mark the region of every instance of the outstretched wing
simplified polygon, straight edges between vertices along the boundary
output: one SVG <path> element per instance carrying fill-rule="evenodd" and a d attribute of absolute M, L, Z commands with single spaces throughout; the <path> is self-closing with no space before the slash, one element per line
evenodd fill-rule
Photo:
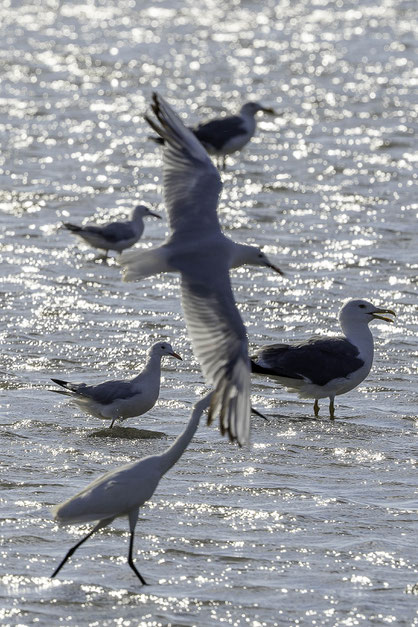
<path fill-rule="evenodd" d="M 164 196 L 170 226 L 175 236 L 186 236 L 193 237 L 203 232 L 220 231 L 220 227 L 217 214 L 217 207 L 222 185 L 219 174 L 201 143 L 197 140 L 192 131 L 186 128 L 180 119 L 162 97 L 154 92 L 152 108 L 159 124 L 149 117 L 145 118 L 151 126 L 165 141 L 163 170 Z"/>
<path fill-rule="evenodd" d="M 166 140 L 164 151 L 164 193 L 169 212 L 173 234 L 169 244 L 172 264 L 181 272 L 182 302 L 188 329 L 196 356 L 200 363 L 207 383 L 215 388 L 209 413 L 209 421 L 218 416 L 222 433 L 227 432 L 231 440 L 237 440 L 240 445 L 249 441 L 250 419 L 250 374 L 246 331 L 236 306 L 231 287 L 229 275 L 231 244 L 221 231 L 216 212 L 221 185 L 219 174 L 200 143 L 161 97 L 154 94 L 153 110 L 159 122 L 147 119 L 152 127 Z"/>
<path fill-rule="evenodd" d="M 197 283 L 182 276 L 182 303 L 188 330 L 192 343 L 194 352 L 201 366 L 206 382 L 214 387 L 208 418 L 209 424 L 214 418 L 219 417 L 221 434 L 227 433 L 232 441 L 237 440 L 240 445 L 248 442 L 250 429 L 250 376 L 247 339 L 245 328 L 235 303 L 231 288 L 228 271 L 223 276 L 218 272 L 216 282 Z"/>

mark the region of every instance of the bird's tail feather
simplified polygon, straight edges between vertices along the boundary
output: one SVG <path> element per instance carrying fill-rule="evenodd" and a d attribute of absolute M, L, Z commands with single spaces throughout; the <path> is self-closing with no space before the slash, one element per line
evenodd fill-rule
<path fill-rule="evenodd" d="M 163 272 L 174 271 L 167 262 L 164 247 L 152 248 L 154 249 L 127 251 L 122 254 L 118 260 L 120 265 L 124 266 L 123 271 L 123 280 L 127 282 L 140 280 L 149 276 Z"/>

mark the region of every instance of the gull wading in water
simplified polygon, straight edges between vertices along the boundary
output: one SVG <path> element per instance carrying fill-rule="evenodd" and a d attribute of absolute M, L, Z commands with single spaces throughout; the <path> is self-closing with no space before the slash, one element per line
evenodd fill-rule
<path fill-rule="evenodd" d="M 154 94 L 152 108 L 158 121 L 145 117 L 149 124 L 165 141 L 163 156 L 163 172 L 164 194 L 171 232 L 168 240 L 160 248 L 125 253 L 119 261 L 125 266 L 124 280 L 138 280 L 153 274 L 170 271 L 180 272 L 182 301 L 187 326 L 195 354 L 200 364 L 207 384 L 215 388 L 207 421 L 219 416 L 221 433 L 227 432 L 231 440 L 237 440 L 240 445 L 248 442 L 250 427 L 250 369 L 246 331 L 235 302 L 230 283 L 229 269 L 246 263 L 270 267 L 280 272 L 257 247 L 237 244 L 222 234 L 217 214 L 217 206 L 222 186 L 219 174 L 202 145 L 160 95 Z"/>
<path fill-rule="evenodd" d="M 112 523 L 115 518 L 126 516 L 129 520 L 130 538 L 128 557 L 128 564 L 144 586 L 146 582 L 133 562 L 133 548 L 135 528 L 138 520 L 139 508 L 152 497 L 163 475 L 179 460 L 195 433 L 201 416 L 210 402 L 210 394 L 195 404 L 189 421 L 184 431 L 164 453 L 143 458 L 136 462 L 125 465 L 107 473 L 95 480 L 73 497 L 56 506 L 52 510 L 56 522 L 65 525 L 83 524 L 91 521 L 98 521 L 91 531 L 72 547 L 66 554 L 51 576 L 55 577 L 67 561 L 82 544 L 98 530 Z"/>
<path fill-rule="evenodd" d="M 51 390 L 53 391 L 71 396 L 72 400 L 85 412 L 102 419 L 111 420 L 110 429 L 116 420 L 122 421 L 128 418 L 139 416 L 149 411 L 155 404 L 158 399 L 160 390 L 161 368 L 161 359 L 165 356 L 171 356 L 181 360 L 182 358 L 176 353 L 168 342 L 158 342 L 151 347 L 148 353 L 148 359 L 144 369 L 141 373 L 130 381 L 120 380 L 110 380 L 97 385 L 88 385 L 84 383 L 71 383 L 58 379 L 52 378 L 53 382 L 63 387 L 65 391 Z"/>
<path fill-rule="evenodd" d="M 101 226 L 90 225 L 82 226 L 78 226 L 71 223 L 63 223 L 65 228 L 82 239 L 91 246 L 105 251 L 106 258 L 109 250 L 114 250 L 120 253 L 124 250 L 132 246 L 139 240 L 143 233 L 144 229 L 144 217 L 151 216 L 161 219 L 161 216 L 142 205 L 138 205 L 134 209 L 130 220 L 122 222 L 114 222 Z"/>
<path fill-rule="evenodd" d="M 218 166 L 222 165 L 222 169 L 225 169 L 225 161 L 226 155 L 231 154 L 242 149 L 248 143 L 255 133 L 256 127 L 256 114 L 260 111 L 272 115 L 276 115 L 275 111 L 256 102 L 248 102 L 241 107 L 239 114 L 220 118 L 216 118 L 200 124 L 196 127 L 190 129 L 205 148 L 209 154 L 217 157 L 218 162 Z M 160 137 L 156 138 L 150 138 L 159 143 L 163 143 L 164 139 Z"/>
<path fill-rule="evenodd" d="M 373 361 L 374 346 L 373 337 L 368 325 L 375 319 L 393 322 L 392 318 L 383 314 L 397 315 L 393 310 L 376 307 L 366 300 L 351 300 L 344 305 L 339 314 L 339 320 L 344 335 L 335 337 L 315 337 L 299 344 L 275 344 L 262 347 L 252 359 L 251 363 L 252 373 L 270 375 L 281 384 L 298 393 L 301 398 L 315 398 L 314 408 L 315 416 L 319 413 L 318 399 L 329 397 L 330 401 L 329 408 L 330 418 L 334 419 L 334 398 L 357 387 L 369 374 Z"/>

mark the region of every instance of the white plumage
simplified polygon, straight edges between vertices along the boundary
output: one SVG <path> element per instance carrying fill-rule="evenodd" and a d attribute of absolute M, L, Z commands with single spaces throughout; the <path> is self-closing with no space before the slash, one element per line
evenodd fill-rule
<path fill-rule="evenodd" d="M 133 560 L 133 550 L 134 534 L 140 507 L 151 498 L 162 477 L 180 458 L 196 431 L 201 415 L 210 403 L 210 394 L 195 404 L 188 424 L 183 432 L 169 448 L 163 454 L 146 457 L 136 462 L 127 464 L 103 475 L 95 480 L 73 497 L 62 503 L 52 508 L 55 520 L 62 525 L 70 525 L 99 520 L 93 529 L 70 549 L 51 576 L 55 577 L 72 554 L 90 537 L 98 530 L 110 524 L 115 518 L 125 516 L 129 518 L 130 536 L 128 563 L 142 584 L 147 584 L 135 566 Z"/>

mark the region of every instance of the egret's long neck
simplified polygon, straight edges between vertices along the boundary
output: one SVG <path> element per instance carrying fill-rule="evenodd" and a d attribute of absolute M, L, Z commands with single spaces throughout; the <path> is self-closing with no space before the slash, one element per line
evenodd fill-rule
<path fill-rule="evenodd" d="M 177 462 L 189 444 L 197 429 L 201 417 L 205 409 L 209 406 L 212 393 L 210 393 L 195 404 L 189 421 L 185 429 L 177 438 L 170 448 L 161 455 L 160 457 L 162 472 L 164 474 Z"/>
<path fill-rule="evenodd" d="M 149 356 L 144 369 L 138 376 L 133 379 L 133 382 L 147 374 L 152 375 L 159 381 L 161 376 L 161 355 L 154 352 L 150 352 Z"/>
<path fill-rule="evenodd" d="M 360 353 L 360 357 L 368 361 L 372 361 L 373 357 L 374 347 L 373 336 L 367 323 L 359 323 L 358 321 L 342 320 L 340 318 L 340 323 L 345 336 L 353 344 L 357 347 Z"/>

